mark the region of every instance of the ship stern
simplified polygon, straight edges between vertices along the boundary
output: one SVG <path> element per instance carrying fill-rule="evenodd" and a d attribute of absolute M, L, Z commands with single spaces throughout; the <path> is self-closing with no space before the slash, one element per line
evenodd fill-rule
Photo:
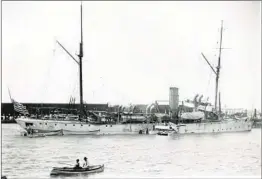
<path fill-rule="evenodd" d="M 16 122 L 21 128 L 26 129 L 27 126 L 33 126 L 34 125 L 32 121 L 29 121 L 31 120 L 27 117 L 20 117 L 14 120 L 16 121 Z"/>

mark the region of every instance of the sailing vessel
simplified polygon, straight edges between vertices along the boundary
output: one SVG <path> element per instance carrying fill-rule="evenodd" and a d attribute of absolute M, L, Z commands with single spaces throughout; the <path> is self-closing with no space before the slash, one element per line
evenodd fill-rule
<path fill-rule="evenodd" d="M 191 112 L 182 113 L 180 116 L 180 121 L 185 121 L 178 124 L 169 123 L 168 126 L 169 126 L 168 131 L 170 128 L 174 129 L 173 134 L 177 134 L 200 133 L 215 133 L 228 132 L 232 132 L 251 131 L 253 122 L 250 118 L 246 117 L 237 119 L 237 118 L 230 119 L 226 119 L 222 117 L 221 110 L 220 92 L 218 93 L 219 77 L 220 71 L 221 53 L 223 29 L 223 22 L 222 20 L 220 35 L 220 42 L 218 62 L 217 70 L 215 70 L 206 58 L 202 52 L 203 57 L 211 68 L 216 76 L 215 100 L 214 111 L 206 111 L 206 105 L 202 109 L 195 107 L 195 111 Z M 219 95 L 219 108 L 217 108 L 217 101 Z M 155 127 L 158 128 L 158 126 Z"/>
<path fill-rule="evenodd" d="M 84 110 L 83 101 L 83 96 L 82 73 L 82 69 L 83 47 L 83 39 L 82 16 L 82 2 L 80 8 L 81 18 L 81 38 L 79 56 L 78 54 L 79 60 L 77 60 L 63 47 L 61 43 L 57 42 L 74 61 L 79 65 L 80 99 L 80 107 L 79 111 L 80 111 L 79 115 L 78 120 L 62 117 L 58 118 L 52 118 L 36 119 L 31 117 L 25 116 L 17 118 L 16 121 L 23 129 L 26 129 L 29 125 L 31 129 L 32 129 L 41 133 L 62 130 L 64 135 L 69 134 L 93 134 L 97 135 L 116 134 L 137 134 L 141 133 L 148 131 L 152 129 L 154 125 L 148 122 L 140 123 L 142 122 L 136 123 L 130 122 L 120 123 L 119 121 L 115 123 L 91 123 L 92 119 L 86 115 L 86 111 Z M 20 106 L 21 110 L 25 110 L 25 108 L 16 102 L 16 104 L 13 100 L 14 105 Z M 28 115 L 28 112 L 23 113 Z"/>

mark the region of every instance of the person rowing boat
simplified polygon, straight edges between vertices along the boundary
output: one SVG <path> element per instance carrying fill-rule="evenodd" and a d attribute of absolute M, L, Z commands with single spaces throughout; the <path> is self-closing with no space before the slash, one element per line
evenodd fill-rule
<path fill-rule="evenodd" d="M 84 161 L 83 168 L 88 168 L 89 167 L 89 163 L 88 162 L 87 157 L 84 157 Z"/>
<path fill-rule="evenodd" d="M 75 169 L 82 169 L 81 165 L 80 167 L 79 159 L 76 160 L 76 164 L 74 168 Z"/>

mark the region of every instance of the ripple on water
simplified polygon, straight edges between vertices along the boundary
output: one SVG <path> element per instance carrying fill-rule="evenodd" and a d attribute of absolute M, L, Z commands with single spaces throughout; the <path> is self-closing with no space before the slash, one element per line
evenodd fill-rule
<path fill-rule="evenodd" d="M 2 149 L 2 168 L 3 174 L 13 178 L 48 178 L 52 167 L 73 166 L 78 157 L 82 163 L 84 155 L 88 157 L 91 164 L 105 164 L 105 172 L 88 176 L 88 178 L 98 178 L 155 177 L 163 177 L 186 176 L 190 175 L 199 176 L 220 176 L 224 175 L 237 176 L 242 175 L 244 176 L 261 175 L 261 139 L 260 135 L 261 129 L 255 129 L 248 133 L 236 133 L 216 135 L 188 135 L 173 137 L 151 136 L 143 136 L 139 135 L 135 136 L 56 136 L 41 138 L 30 138 L 22 137 L 18 131 L 18 125 L 2 125 L 3 134 Z M 86 178 L 85 176 L 76 176 L 77 179 Z M 69 177 L 57 177 L 65 179 Z"/>

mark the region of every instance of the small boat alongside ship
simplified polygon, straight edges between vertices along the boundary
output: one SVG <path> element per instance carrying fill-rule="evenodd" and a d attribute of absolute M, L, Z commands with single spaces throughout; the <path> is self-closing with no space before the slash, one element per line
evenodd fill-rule
<path fill-rule="evenodd" d="M 159 135 L 163 136 L 167 136 L 177 131 L 173 128 L 172 127 L 171 125 L 165 124 L 167 125 L 162 126 L 164 125 L 160 126 L 156 126 L 155 129 L 157 132 L 156 134 Z M 171 122 L 170 124 L 172 124 Z"/>
<path fill-rule="evenodd" d="M 26 136 L 30 138 L 44 137 L 49 136 L 60 136 L 64 135 L 63 132 L 63 130 L 60 130 L 49 132 L 42 133 L 37 131 L 39 130 L 32 130 L 30 131 L 29 130 L 21 132 L 21 136 Z"/>
<path fill-rule="evenodd" d="M 37 134 L 28 134 L 27 137 L 29 138 L 33 138 L 46 137 L 46 135 L 41 133 Z"/>
<path fill-rule="evenodd" d="M 56 175 L 54 176 L 61 175 L 72 175 L 87 174 L 103 172 L 104 170 L 104 164 L 102 165 L 97 165 L 89 166 L 86 168 L 82 168 L 66 167 L 58 168 L 60 167 L 54 167 L 51 172 L 50 175 Z"/>

